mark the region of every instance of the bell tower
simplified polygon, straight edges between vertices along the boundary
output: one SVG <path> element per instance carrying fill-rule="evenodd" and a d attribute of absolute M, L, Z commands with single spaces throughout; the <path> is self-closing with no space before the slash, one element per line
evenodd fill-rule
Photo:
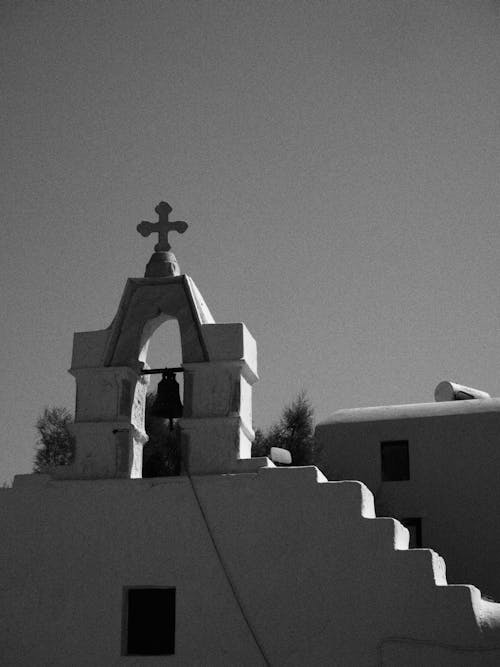
<path fill-rule="evenodd" d="M 136 229 L 144 236 L 158 232 L 159 241 L 147 266 L 144 278 L 128 278 L 116 315 L 110 326 L 102 330 L 76 333 L 74 337 L 71 373 L 76 379 L 76 399 L 75 422 L 71 428 L 76 441 L 75 460 L 71 466 L 58 468 L 55 474 L 61 478 L 137 478 L 142 476 L 142 450 L 147 438 L 144 428 L 145 399 L 149 380 L 146 360 L 148 343 L 155 330 L 168 319 L 176 319 L 179 325 L 184 376 L 184 409 L 180 420 L 182 467 L 187 474 L 205 474 L 231 472 L 243 469 L 240 461 L 245 460 L 244 467 L 252 468 L 251 445 L 254 435 L 252 428 L 252 386 L 258 379 L 255 341 L 243 323 L 216 323 L 192 279 L 182 273 L 167 238 L 169 231 L 185 232 L 188 226 L 184 221 L 170 222 L 168 218 L 172 210 L 167 202 L 161 202 L 155 209 L 159 216 L 158 223 L 141 222 Z M 255 460 L 255 467 L 263 462 Z"/>

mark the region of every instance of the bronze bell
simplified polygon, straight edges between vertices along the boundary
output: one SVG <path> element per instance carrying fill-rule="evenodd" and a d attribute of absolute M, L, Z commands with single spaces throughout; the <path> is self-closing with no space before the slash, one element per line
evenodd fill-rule
<path fill-rule="evenodd" d="M 175 372 L 171 370 L 166 369 L 162 374 L 162 380 L 158 383 L 157 392 L 157 396 L 151 411 L 152 415 L 165 419 L 169 419 L 171 431 L 173 428 L 173 419 L 183 416 L 183 407 L 180 398 L 180 390 L 179 385 L 175 378 Z"/>

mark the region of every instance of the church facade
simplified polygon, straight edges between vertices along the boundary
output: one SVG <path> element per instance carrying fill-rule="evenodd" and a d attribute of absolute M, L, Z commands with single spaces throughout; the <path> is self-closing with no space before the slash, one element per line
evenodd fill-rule
<path fill-rule="evenodd" d="M 143 277 L 128 280 L 116 317 L 108 329 L 75 334 L 71 372 L 77 381 L 74 464 L 40 474 L 16 476 L 13 488 L 0 492 L 2 617 L 0 645 L 3 666 L 78 665 L 308 666 L 495 665 L 500 664 L 500 606 L 485 599 L 473 584 L 447 585 L 444 559 L 431 549 L 409 549 L 409 530 L 394 518 L 377 518 L 372 491 L 360 481 L 329 481 L 317 467 L 276 467 L 267 459 L 251 459 L 251 396 L 257 373 L 255 341 L 243 324 L 216 324 L 192 279 L 181 274 L 166 237 L 170 228 L 185 232 L 185 224 L 169 223 L 170 206 L 157 206 L 160 222 L 141 227 L 143 235 L 158 230 L 161 239 Z M 183 467 L 181 476 L 141 479 L 141 458 L 144 441 L 144 403 L 148 380 L 147 345 L 156 327 L 170 317 L 179 321 L 184 377 L 184 413 L 180 423 Z"/>

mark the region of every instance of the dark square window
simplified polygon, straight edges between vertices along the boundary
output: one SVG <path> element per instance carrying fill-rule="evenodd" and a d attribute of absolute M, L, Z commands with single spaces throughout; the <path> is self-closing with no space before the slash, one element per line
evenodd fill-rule
<path fill-rule="evenodd" d="M 148 588 L 125 588 L 125 613 L 124 642 L 126 655 L 170 655 L 175 653 L 175 588 Z"/>
<path fill-rule="evenodd" d="M 422 547 L 422 531 L 421 518 L 415 517 L 409 518 L 400 518 L 399 520 L 409 531 L 410 535 L 409 544 L 409 548 L 418 548 Z"/>
<path fill-rule="evenodd" d="M 381 461 L 382 481 L 401 481 L 410 479 L 409 468 L 409 461 L 408 440 L 400 440 L 398 441 L 389 441 L 381 442 Z"/>

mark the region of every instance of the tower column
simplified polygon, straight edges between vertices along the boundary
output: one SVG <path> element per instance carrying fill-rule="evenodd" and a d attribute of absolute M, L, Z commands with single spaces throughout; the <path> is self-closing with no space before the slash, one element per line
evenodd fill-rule
<path fill-rule="evenodd" d="M 184 392 L 185 404 L 184 417 L 180 420 L 183 469 L 192 474 L 209 474 L 235 471 L 238 460 L 251 458 L 251 444 L 254 438 L 252 426 L 252 386 L 257 379 L 257 375 L 243 358 L 237 359 L 184 364 Z"/>

